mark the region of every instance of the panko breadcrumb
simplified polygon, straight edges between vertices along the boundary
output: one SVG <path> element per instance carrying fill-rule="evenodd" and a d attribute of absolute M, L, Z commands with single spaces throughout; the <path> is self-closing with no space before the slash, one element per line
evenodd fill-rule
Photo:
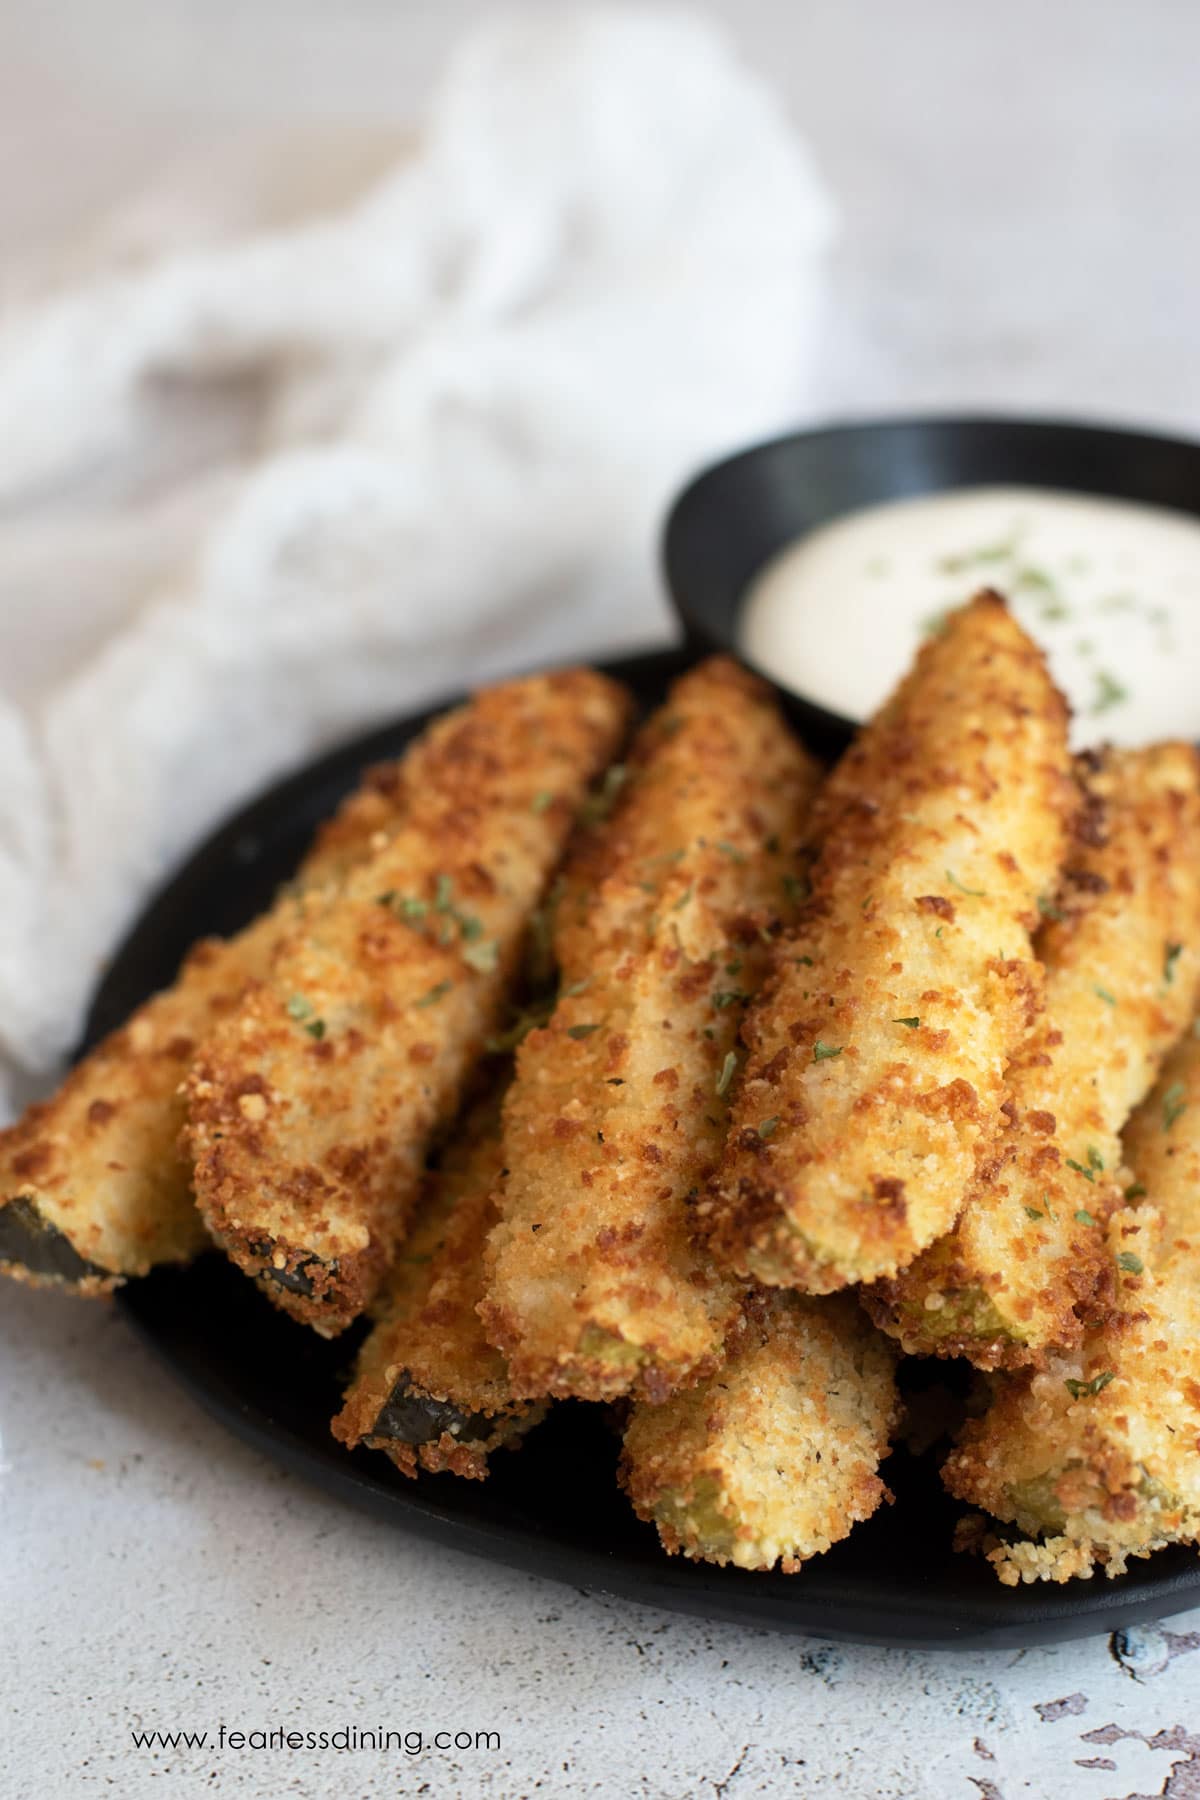
<path fill-rule="evenodd" d="M 611 815 L 587 832 L 567 867 L 554 933 L 563 993 L 549 1025 L 525 1038 L 505 1110 L 505 1165 L 483 1314 L 494 1342 L 506 1352 L 517 1391 L 605 1399 L 629 1392 L 659 1398 L 717 1365 L 738 1310 L 738 1285 L 710 1268 L 691 1240 L 689 1201 L 715 1163 L 724 1135 L 742 1006 L 764 972 L 771 931 L 793 903 L 797 882 L 793 852 L 818 778 L 817 767 L 791 736 L 766 686 L 726 659 L 713 659 L 683 677 L 635 741 Z"/>
<path fill-rule="evenodd" d="M 1077 1343 L 1105 1266 L 1104 1218 L 1119 1202 L 1120 1131 L 1155 1079 L 1163 1059 L 1195 1012 L 1200 964 L 1200 763 L 1191 745 L 1165 744 L 1138 751 L 1110 751 L 1080 759 L 1085 803 L 1057 898 L 1043 905 L 1048 920 L 1036 947 L 1046 970 L 1045 1013 L 1008 1070 L 1012 1123 L 1005 1139 L 1007 1161 L 972 1189 L 955 1229 L 894 1279 L 865 1295 L 875 1320 L 913 1354 L 967 1355 L 978 1367 L 1020 1366 Z"/>
<path fill-rule="evenodd" d="M 719 1372 L 662 1405 L 635 1404 L 624 1438 L 619 1480 L 639 1517 L 655 1524 L 666 1552 L 744 1569 L 797 1571 L 806 1560 L 824 1552 L 891 1497 L 878 1472 L 899 1417 L 891 1347 L 847 1295 L 819 1300 L 778 1292 L 753 1297 L 746 1331 Z"/>
<path fill-rule="evenodd" d="M 989 1410 L 967 1426 L 943 1473 L 949 1491 L 1022 1535 L 1015 1543 L 996 1537 L 986 1550 L 1002 1581 L 1065 1580 L 1101 1567 L 1111 1576 L 1169 1542 L 1200 1543 L 1200 1042 L 1190 1031 L 1166 1063 L 1157 1086 L 1135 1115 L 1124 1137 L 1132 1204 L 1113 1214 L 1106 1232 L 1115 1294 L 1075 1352 L 1051 1359 L 1044 1370 L 999 1376 Z"/>
<path fill-rule="evenodd" d="M 489 1454 L 501 1446 L 514 1446 L 545 1415 L 546 1403 L 515 1398 L 502 1356 L 487 1342 L 476 1309 L 483 1292 L 483 1251 L 495 1215 L 493 1195 L 502 1167 L 499 1092 L 480 1102 L 454 1132 L 451 1143 L 429 1175 L 412 1230 L 399 1251 L 377 1310 L 378 1322 L 364 1345 L 343 1408 L 332 1423 L 333 1434 L 351 1449 L 361 1442 L 385 1452 L 402 1472 L 414 1477 L 419 1468 L 477 1479 L 487 1476 Z"/>
<path fill-rule="evenodd" d="M 213 1236 L 276 1304 L 329 1336 L 343 1329 L 373 1298 L 404 1233 L 432 1138 L 450 1121 L 513 981 L 527 924 L 553 871 L 590 782 L 607 764 L 623 737 L 630 707 L 625 692 L 600 674 L 574 669 L 492 687 L 433 725 L 405 758 L 405 815 L 388 842 L 331 897 L 307 900 L 302 917 L 274 954 L 269 971 L 203 1045 L 188 1076 L 186 1143 L 194 1162 L 197 1204 Z"/>
<path fill-rule="evenodd" d="M 737 1095 L 725 1155 L 703 1210 L 715 1251 L 724 1265 L 767 1283 L 823 1292 L 893 1274 L 952 1226 L 971 1181 L 997 1147 L 1004 1124 L 1004 1069 L 1036 1015 L 1040 980 L 1030 952 L 1039 896 L 1055 885 L 1073 802 L 1065 704 L 1049 677 L 1043 657 L 995 594 L 984 594 L 950 617 L 942 633 L 923 646 L 914 668 L 834 771 L 815 809 L 820 848 L 810 906 L 778 959 L 778 973 L 746 1020 L 749 1066 Z M 764 1118 L 778 1120 L 769 1136 L 757 1133 Z"/>
<path fill-rule="evenodd" d="M 349 868 L 380 846 L 397 821 L 402 794 L 396 766 L 374 768 L 317 836 L 297 878 L 285 888 L 269 911 L 231 940 L 208 939 L 191 950 L 173 987 L 153 997 L 83 1059 L 50 1101 L 31 1107 L 17 1124 L 0 1135 L 0 1272 L 40 1285 L 65 1285 L 85 1294 L 101 1294 L 159 1264 L 186 1261 L 209 1243 L 192 1198 L 190 1165 L 177 1146 L 184 1111 L 179 1089 L 198 1044 L 268 967 L 272 953 L 298 917 L 300 893 L 340 882 Z"/>

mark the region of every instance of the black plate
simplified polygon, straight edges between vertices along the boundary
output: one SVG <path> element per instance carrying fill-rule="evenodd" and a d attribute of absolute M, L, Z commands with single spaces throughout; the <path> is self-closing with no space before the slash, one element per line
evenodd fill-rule
<path fill-rule="evenodd" d="M 664 533 L 663 558 L 668 587 L 689 639 L 696 649 L 735 649 L 743 597 L 755 574 L 786 544 L 839 516 L 875 504 L 957 488 L 986 485 L 1046 487 L 1157 505 L 1200 516 L 1200 443 L 1086 424 L 995 418 L 906 418 L 835 426 L 791 434 L 757 445 L 707 468 L 691 481 L 672 507 Z M 836 751 L 845 741 L 851 722 L 824 707 L 812 696 L 787 693 L 788 711 L 813 747 Z"/>
<path fill-rule="evenodd" d="M 407 1481 L 380 1455 L 363 1450 L 349 1456 L 332 1440 L 328 1429 L 356 1343 L 350 1335 L 329 1344 L 274 1310 L 235 1268 L 213 1254 L 186 1271 L 163 1271 L 123 1289 L 118 1299 L 128 1319 L 194 1397 L 239 1436 L 302 1475 L 407 1529 L 522 1570 L 715 1619 L 868 1642 L 928 1646 L 1024 1645 L 1079 1636 L 1180 1610 L 1200 1601 L 1200 1562 L 1189 1552 L 1164 1552 L 1123 1578 L 1052 1589 L 1003 1589 L 988 1568 L 949 1549 L 955 1510 L 939 1487 L 935 1464 L 896 1454 L 885 1469 L 898 1500 L 793 1578 L 720 1569 L 664 1557 L 652 1529 L 635 1520 L 614 1484 L 617 1443 L 601 1410 L 570 1403 L 557 1408 L 519 1453 L 497 1456 L 493 1478 L 482 1484 L 426 1475 Z M 201 934 L 234 930 L 264 905 L 297 863 L 313 830 L 374 760 L 396 755 L 425 721 L 406 720 L 351 744 L 270 791 L 209 840 L 148 910 L 116 956 L 91 1011 L 87 1043 L 119 1024 L 152 990 L 170 980 L 185 950 Z M 609 666 L 649 705 L 689 659 L 668 651 Z"/>

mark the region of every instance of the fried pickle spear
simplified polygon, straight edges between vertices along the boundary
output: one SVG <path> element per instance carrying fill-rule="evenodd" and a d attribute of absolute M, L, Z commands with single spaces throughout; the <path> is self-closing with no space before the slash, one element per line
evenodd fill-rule
<path fill-rule="evenodd" d="M 1045 1370 L 998 1376 L 995 1395 L 985 1415 L 969 1424 L 942 1472 L 947 1489 L 1024 1535 L 1014 1542 L 985 1541 L 986 1553 L 1004 1584 L 1087 1576 L 1098 1566 L 1111 1576 L 1168 1543 L 1200 1543 L 1200 1041 L 1191 1031 L 1167 1060 L 1157 1086 L 1130 1123 L 1125 1138 L 1126 1161 L 1136 1177 L 1128 1198 L 1142 1203 L 1115 1212 L 1107 1226 L 1114 1290 L 1075 1352 L 1051 1359 Z"/>
<path fill-rule="evenodd" d="M 619 1479 L 639 1518 L 655 1524 L 666 1552 L 745 1569 L 797 1571 L 803 1562 L 829 1549 L 891 1496 L 877 1473 L 899 1418 L 892 1349 L 847 1295 L 818 1300 L 793 1294 L 764 1292 L 751 1298 L 747 1329 L 718 1373 L 661 1405 L 636 1404 L 626 1430 Z"/>
<path fill-rule="evenodd" d="M 489 1454 L 502 1445 L 513 1446 L 545 1415 L 546 1403 L 515 1398 L 502 1355 L 487 1343 L 476 1309 L 483 1292 L 483 1255 L 487 1234 L 495 1219 L 493 1196 L 503 1165 L 498 1092 L 472 1110 L 428 1179 L 415 1222 L 399 1253 L 383 1293 L 378 1323 L 363 1347 L 345 1405 L 332 1423 L 333 1434 L 351 1450 L 360 1442 L 385 1452 L 400 1471 L 414 1477 L 420 1468 L 477 1479 L 487 1476 Z"/>
<path fill-rule="evenodd" d="M 406 806 L 397 832 L 334 895 L 306 900 L 302 917 L 274 954 L 269 971 L 205 1043 L 188 1075 L 186 1143 L 194 1162 L 197 1204 L 213 1236 L 279 1307 L 332 1336 L 369 1305 L 403 1236 L 431 1141 L 452 1117 L 514 978 L 525 929 L 559 858 L 590 782 L 608 763 L 625 730 L 629 703 L 624 692 L 599 674 L 577 669 L 510 682 L 487 690 L 431 727 L 406 764 Z"/>
<path fill-rule="evenodd" d="M 683 677 L 635 742 L 613 814 L 587 834 L 568 866 L 554 934 L 563 995 L 547 1027 L 525 1038 L 505 1108 L 506 1173 L 489 1254 L 489 1285 L 483 1313 L 491 1338 L 506 1354 L 517 1391 L 603 1399 L 631 1392 L 658 1399 L 716 1366 L 738 1309 L 738 1285 L 713 1271 L 692 1243 L 688 1201 L 713 1165 L 723 1140 L 742 1004 L 764 974 L 770 928 L 788 907 L 795 884 L 791 851 L 803 826 L 817 779 L 816 766 L 788 732 L 766 686 L 727 659 L 713 659 Z"/>
<path fill-rule="evenodd" d="M 698 1212 L 719 1260 L 734 1271 L 820 1293 L 894 1274 L 952 1226 L 977 1168 L 994 1150 L 1003 1126 L 1004 1068 L 1037 1011 L 1038 980 L 1030 945 L 1038 895 L 1055 885 L 1072 801 L 1066 709 L 1037 650 L 996 595 L 984 594 L 950 617 L 942 634 L 924 645 L 912 671 L 836 768 L 815 810 L 819 847 L 810 906 L 777 959 L 777 974 L 745 1021 L 749 1055 L 719 1172 Z"/>
<path fill-rule="evenodd" d="M 1079 759 L 1086 801 L 1059 891 L 1037 945 L 1046 974 L 1044 1015 L 1008 1070 L 1012 1123 L 1005 1140 L 1008 1158 L 990 1179 L 975 1183 L 954 1230 L 893 1279 L 864 1295 L 873 1318 L 912 1354 L 966 1355 L 980 1367 L 1018 1366 L 1078 1343 L 1106 1254 L 1103 1219 L 1119 1202 L 1120 1133 L 1195 1011 L 1200 963 L 1200 764 L 1191 746 L 1168 744 Z"/>
<path fill-rule="evenodd" d="M 272 951 L 297 918 L 298 892 L 336 882 L 395 826 L 400 800 L 398 769 L 390 763 L 372 771 L 319 833 L 299 874 L 266 914 L 230 940 L 206 939 L 190 952 L 173 987 L 151 998 L 82 1060 L 52 1099 L 31 1107 L 17 1124 L 0 1134 L 0 1272 L 33 1284 L 66 1286 L 85 1295 L 101 1294 L 159 1264 L 186 1261 L 209 1243 L 192 1199 L 190 1167 L 177 1146 L 184 1108 L 178 1089 L 198 1043 L 268 965 Z"/>

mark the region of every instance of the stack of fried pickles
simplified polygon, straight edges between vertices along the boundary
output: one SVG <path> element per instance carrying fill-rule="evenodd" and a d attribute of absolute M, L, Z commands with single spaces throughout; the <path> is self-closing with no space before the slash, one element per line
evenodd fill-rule
<path fill-rule="evenodd" d="M 334 1435 L 384 1452 L 399 1469 L 480 1478 L 564 1397 L 609 1407 L 623 1430 L 620 1485 L 668 1551 L 745 1569 L 798 1570 L 891 1498 L 879 1471 L 903 1427 L 894 1372 L 901 1356 L 962 1358 L 981 1373 L 943 1479 L 972 1510 L 959 1534 L 1009 1583 L 1085 1575 L 1200 1535 L 1200 770 L 1189 745 L 1071 755 L 1067 711 L 1041 656 L 997 595 L 985 592 L 944 622 L 893 695 L 828 775 L 793 737 L 768 686 L 725 657 L 694 666 L 631 735 L 631 699 L 606 677 L 580 669 L 503 683 L 444 717 L 347 801 L 269 912 L 232 940 L 199 945 L 176 981 L 78 1065 L 58 1095 L 0 1135 L 0 1270 L 92 1294 L 215 1245 L 292 1317 L 330 1337 L 365 1314 L 372 1320 Z"/>

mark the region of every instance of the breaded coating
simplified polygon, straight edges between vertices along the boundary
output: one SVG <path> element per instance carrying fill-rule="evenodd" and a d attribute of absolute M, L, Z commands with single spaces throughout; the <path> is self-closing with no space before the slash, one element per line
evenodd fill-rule
<path fill-rule="evenodd" d="M 1078 1343 L 1106 1258 L 1103 1220 L 1119 1203 L 1120 1132 L 1157 1077 L 1163 1059 L 1194 1015 L 1200 971 L 1200 763 L 1191 745 L 1164 745 L 1079 759 L 1086 799 L 1058 895 L 1044 906 L 1048 921 L 1036 945 L 1046 972 L 1045 1013 L 1008 1070 L 1011 1105 L 1005 1164 L 971 1191 L 955 1229 L 894 1279 L 864 1295 L 874 1318 L 913 1354 L 966 1355 L 981 1368 L 1016 1367 Z"/>
<path fill-rule="evenodd" d="M 432 1139 L 449 1123 L 513 981 L 527 924 L 560 857 L 589 784 L 608 762 L 627 728 L 628 698 L 604 676 L 578 669 L 518 680 L 486 690 L 430 728 L 405 762 L 406 809 L 397 831 L 334 895 L 304 901 L 302 918 L 274 953 L 270 969 L 201 1048 L 188 1078 L 185 1141 L 194 1161 L 196 1201 L 213 1236 L 276 1304 L 329 1336 L 341 1330 L 371 1302 L 404 1233 Z"/>
<path fill-rule="evenodd" d="M 996 1393 L 985 1415 L 969 1424 L 943 1471 L 946 1488 L 1024 1535 L 1018 1542 L 991 1541 L 984 1546 L 1002 1582 L 1067 1579 L 1102 1567 L 1109 1576 L 1124 1572 L 1130 1557 L 1144 1557 L 1168 1543 L 1200 1543 L 1200 1041 L 1191 1030 L 1168 1059 L 1156 1088 L 1131 1121 L 1125 1137 L 1126 1160 L 1135 1177 L 1128 1196 L 1137 1203 L 1114 1213 L 1107 1228 L 1114 1292 L 1076 1352 L 1052 1359 L 1044 1370 L 996 1377 Z"/>
<path fill-rule="evenodd" d="M 817 767 L 789 733 L 765 684 L 721 657 L 686 674 L 635 741 L 613 812 L 584 836 L 567 869 L 554 927 L 562 995 L 548 1026 L 524 1039 L 505 1109 L 506 1165 L 483 1314 L 493 1341 L 506 1352 L 517 1391 L 601 1399 L 632 1393 L 658 1399 L 715 1367 L 738 1311 L 738 1284 L 712 1270 L 692 1241 L 688 1203 L 714 1165 L 724 1137 L 742 1005 L 764 974 L 770 935 L 796 890 L 794 850 L 818 777 Z"/>
<path fill-rule="evenodd" d="M 952 1226 L 969 1186 L 998 1144 L 1003 1126 L 1004 1068 L 1037 1013 L 1039 978 L 1030 953 L 1037 897 L 1055 886 L 1074 794 L 1067 745 L 1067 711 L 1039 652 L 996 595 L 984 594 L 950 617 L 942 634 L 924 644 L 912 671 L 836 768 L 815 810 L 819 844 L 811 901 L 744 1029 L 749 1056 L 720 1170 L 700 1212 L 723 1265 L 766 1282 L 820 1293 L 894 1274 Z M 765 1118 L 779 1120 L 768 1136 L 758 1129 Z"/>
<path fill-rule="evenodd" d="M 877 1473 L 899 1418 L 891 1347 L 846 1295 L 820 1300 L 780 1292 L 756 1296 L 746 1332 L 718 1373 L 660 1406 L 635 1405 L 626 1431 L 619 1478 L 639 1517 L 655 1524 L 666 1552 L 747 1569 L 779 1569 L 788 1574 L 841 1539 L 891 1495 Z"/>
<path fill-rule="evenodd" d="M 362 785 L 319 832 L 295 882 L 288 885 L 268 912 L 231 940 L 208 939 L 192 949 L 173 987 L 153 997 L 82 1060 L 51 1100 L 31 1107 L 17 1124 L 0 1135 L 0 1272 L 40 1285 L 66 1285 L 84 1294 L 101 1294 L 161 1263 L 186 1261 L 209 1241 L 192 1199 L 190 1166 L 177 1146 L 185 1109 L 178 1090 L 198 1043 L 237 1002 L 248 983 L 264 974 L 274 949 L 298 916 L 299 892 L 336 882 L 395 826 L 401 799 L 396 765 L 370 770 Z"/>
<path fill-rule="evenodd" d="M 476 1309 L 483 1292 L 483 1255 L 487 1234 L 495 1219 L 493 1196 L 502 1168 L 499 1092 L 479 1104 L 455 1132 L 436 1169 L 429 1174 L 414 1225 L 397 1255 L 378 1309 L 379 1320 L 363 1347 L 345 1406 L 332 1423 L 333 1434 L 351 1449 L 361 1442 L 384 1451 L 405 1475 L 415 1476 L 419 1468 L 477 1479 L 487 1476 L 489 1453 L 503 1445 L 514 1446 L 545 1414 L 547 1403 L 514 1398 L 503 1357 L 487 1343 Z"/>

